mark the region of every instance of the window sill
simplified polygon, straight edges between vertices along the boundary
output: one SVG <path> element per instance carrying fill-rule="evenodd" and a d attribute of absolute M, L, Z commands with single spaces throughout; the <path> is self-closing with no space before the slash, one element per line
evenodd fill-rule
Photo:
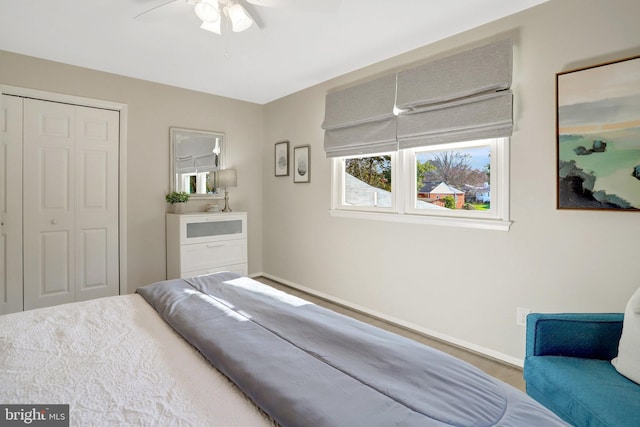
<path fill-rule="evenodd" d="M 484 219 L 449 217 L 438 217 L 422 215 L 391 213 L 370 212 L 330 209 L 329 214 L 334 217 L 384 221 L 406 223 L 456 227 L 503 231 L 509 231 L 512 221 L 499 220 L 493 219 Z"/>

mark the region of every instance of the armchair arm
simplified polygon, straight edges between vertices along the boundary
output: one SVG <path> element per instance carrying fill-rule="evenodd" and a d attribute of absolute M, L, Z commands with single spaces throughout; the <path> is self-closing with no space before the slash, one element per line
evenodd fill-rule
<path fill-rule="evenodd" d="M 622 333 L 623 313 L 572 313 L 550 314 L 534 313 L 527 316 L 526 329 L 526 356 L 541 356 L 548 355 L 578 357 L 595 359 L 610 360 L 617 355 L 619 341 Z"/>

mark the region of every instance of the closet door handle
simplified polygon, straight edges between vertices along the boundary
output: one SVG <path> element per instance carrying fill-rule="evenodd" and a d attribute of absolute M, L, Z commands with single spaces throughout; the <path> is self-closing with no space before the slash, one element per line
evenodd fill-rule
<path fill-rule="evenodd" d="M 55 219 L 53 219 L 50 221 L 52 225 L 56 225 L 57 224 L 57 220 Z"/>

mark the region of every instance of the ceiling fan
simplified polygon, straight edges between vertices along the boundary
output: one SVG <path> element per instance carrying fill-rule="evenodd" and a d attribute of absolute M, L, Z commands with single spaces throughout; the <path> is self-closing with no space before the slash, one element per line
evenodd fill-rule
<path fill-rule="evenodd" d="M 278 8 L 285 8 L 311 12 L 330 12 L 337 9 L 342 0 L 169 0 L 137 14 L 133 19 L 136 19 L 148 13 L 177 1 L 184 1 L 188 4 L 193 5 L 195 13 L 202 22 L 199 28 L 221 35 L 225 26 L 230 28 L 234 32 L 241 32 L 246 30 L 256 23 L 255 19 L 243 5 L 243 1 L 251 5 Z"/>

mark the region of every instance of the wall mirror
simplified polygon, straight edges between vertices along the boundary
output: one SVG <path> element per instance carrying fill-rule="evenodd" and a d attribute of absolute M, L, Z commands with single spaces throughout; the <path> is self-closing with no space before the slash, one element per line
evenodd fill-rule
<path fill-rule="evenodd" d="M 224 133 L 170 127 L 170 174 L 171 191 L 184 192 L 195 198 L 220 198 L 222 193 L 214 186 L 214 172 L 224 168 Z"/>

